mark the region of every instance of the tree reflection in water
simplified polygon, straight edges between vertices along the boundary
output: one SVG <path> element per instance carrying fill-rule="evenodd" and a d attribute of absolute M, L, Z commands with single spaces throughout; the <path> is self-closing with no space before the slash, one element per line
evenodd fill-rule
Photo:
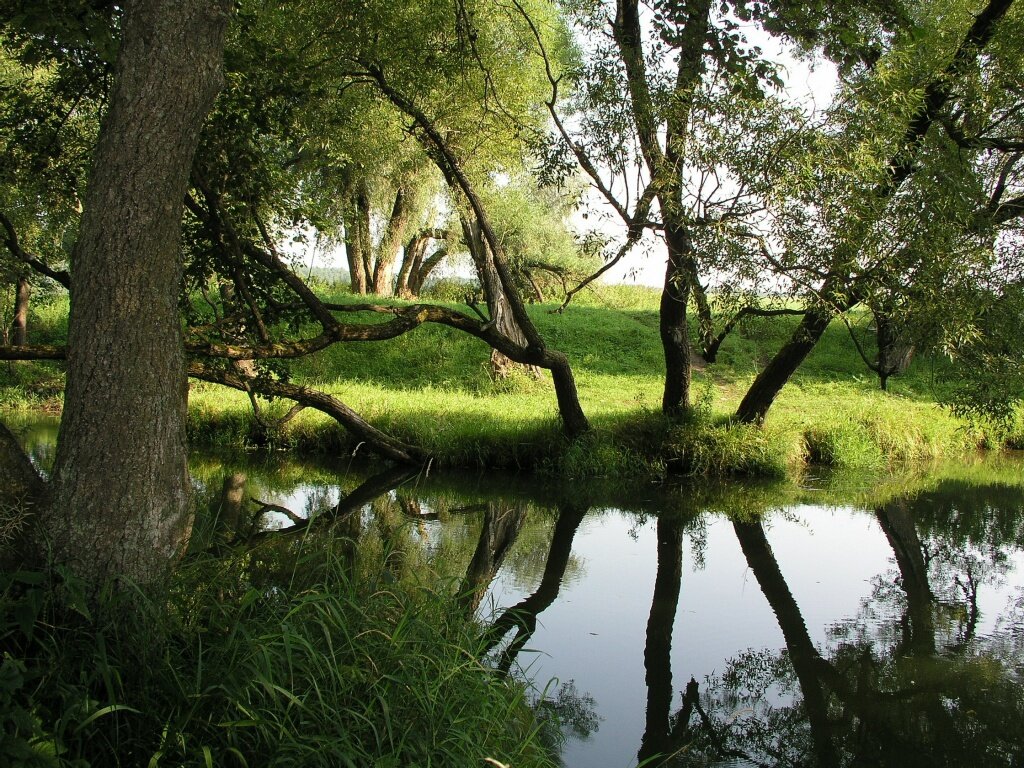
<path fill-rule="evenodd" d="M 724 674 L 711 680 L 701 697 L 710 717 L 683 753 L 662 764 L 704 764 L 742 755 L 748 763 L 760 765 L 875 766 L 1024 766 L 1024 675 L 1019 634 L 978 637 L 977 587 L 1004 574 L 1011 555 L 1020 551 L 1024 528 L 1019 492 L 1003 507 L 990 502 L 967 507 L 934 493 L 913 499 L 902 499 L 880 506 L 874 514 L 893 552 L 897 572 L 880 577 L 857 618 L 833 627 L 826 656 L 813 645 L 803 619 L 760 523 L 734 523 L 734 529 L 749 567 L 777 619 L 786 642 L 783 652 L 748 652 L 733 658 Z M 1010 609 L 1019 617 L 1003 619 L 1019 623 L 1020 600 Z"/>
<path fill-rule="evenodd" d="M 761 766 L 1024 766 L 1024 590 L 997 616 L 983 614 L 979 593 L 1004 579 L 1024 550 L 1024 500 L 1020 489 L 997 485 L 963 488 L 960 481 L 942 481 L 915 496 L 878 501 L 871 512 L 876 538 L 890 553 L 892 568 L 875 573 L 870 592 L 854 615 L 826 627 L 810 626 L 788 578 L 799 566 L 773 551 L 772 516 L 762 519 L 757 512 L 780 504 L 756 501 L 742 519 L 726 523 L 710 511 L 679 512 L 691 502 L 653 503 L 623 517 L 643 521 L 653 516 L 657 563 L 652 593 L 632 592 L 641 604 L 652 595 L 642 642 L 645 707 L 641 728 L 631 732 L 633 764 Z M 193 546 L 213 550 L 261 547 L 262 556 L 297 545 L 332 545 L 354 570 L 358 562 L 399 579 L 427 577 L 454 594 L 481 625 L 482 643 L 495 670 L 508 672 L 534 636 L 544 611 L 558 611 L 568 574 L 581 572 L 583 560 L 573 550 L 583 542 L 588 504 L 553 500 L 525 492 L 492 495 L 476 490 L 425 489 L 405 471 L 390 470 L 349 481 L 348 490 L 325 483 L 313 485 L 293 515 L 284 514 L 284 493 L 256 470 L 220 467 L 205 484 L 213 524 L 193 531 Z M 734 537 L 744 572 L 751 575 L 781 631 L 784 647 L 732 651 L 725 667 L 709 675 L 677 651 L 680 622 L 693 622 L 698 595 L 686 586 L 685 562 L 700 563 L 708 520 Z M 595 701 L 580 677 L 551 684 L 539 697 L 537 714 L 565 739 L 593 737 L 616 704 Z M 480 603 L 499 577 L 532 589 L 487 622 L 480 618 Z M 642 521 L 629 545 L 652 532 Z M 715 614 L 699 621 L 744 621 Z M 267 518 L 278 514 L 278 530 L 268 530 Z M 713 502 L 716 509 L 735 508 L 733 502 Z M 614 664 L 617 660 L 601 658 L 594 665 Z M 617 567 L 588 562 L 587 568 Z"/>

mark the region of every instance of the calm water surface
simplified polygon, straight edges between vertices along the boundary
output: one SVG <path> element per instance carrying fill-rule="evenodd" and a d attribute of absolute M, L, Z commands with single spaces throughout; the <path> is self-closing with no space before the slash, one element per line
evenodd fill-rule
<path fill-rule="evenodd" d="M 561 758 L 571 768 L 625 768 L 646 765 L 786 766 L 797 765 L 1024 766 L 1024 465 L 1012 457 L 942 468 L 912 477 L 807 478 L 799 485 L 767 486 L 738 482 L 716 487 L 556 487 L 514 478 L 411 476 L 342 464 L 303 464 L 283 455 L 240 457 L 195 456 L 192 471 L 205 514 L 219 521 L 207 536 L 252 536 L 259 530 L 302 531 L 307 523 L 333 525 L 368 557 L 388 556 L 387 567 L 405 575 L 430 573 L 435 586 L 447 588 L 479 622 L 491 665 L 534 682 L 542 711 L 559 725 Z M 22 430 L 43 466 L 52 452 L 45 430 Z"/>

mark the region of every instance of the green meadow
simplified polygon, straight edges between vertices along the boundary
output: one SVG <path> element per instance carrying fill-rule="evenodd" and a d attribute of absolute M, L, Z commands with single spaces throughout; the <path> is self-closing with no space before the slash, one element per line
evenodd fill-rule
<path fill-rule="evenodd" d="M 681 422 L 664 419 L 660 411 L 663 366 L 658 332 L 657 291 L 641 287 L 603 286 L 581 295 L 560 314 L 556 305 L 531 305 L 530 312 L 549 345 L 568 354 L 593 432 L 571 445 L 561 435 L 551 379 L 521 373 L 495 381 L 489 374 L 487 345 L 471 336 L 440 326 L 425 326 L 390 341 L 340 344 L 277 369 L 292 381 L 326 391 L 352 407 L 374 425 L 407 442 L 425 448 L 436 466 L 524 470 L 566 477 L 662 477 L 668 474 L 781 477 L 810 464 L 859 469 L 886 469 L 932 459 L 964 457 L 979 450 L 1024 446 L 1024 427 L 1020 418 L 1010 425 L 959 418 L 939 403 L 951 385 L 943 358 L 919 353 L 906 373 L 891 379 L 886 393 L 856 351 L 847 326 L 837 321 L 781 394 L 762 429 L 731 423 L 730 416 L 760 367 L 785 340 L 797 320 L 789 317 L 748 318 L 725 341 L 714 364 L 696 363 L 693 382 L 693 413 Z M 242 448 L 265 446 L 331 454 L 366 451 L 327 416 L 308 409 L 284 426 L 267 428 L 255 419 L 246 395 L 203 382 L 191 382 L 189 431 L 193 444 Z M 8 411 L 59 410 L 60 364 L 18 363 L 3 367 L 0 406 Z M 35 309 L 33 328 L 39 341 L 61 342 L 66 324 L 66 304 L 59 298 Z M 868 355 L 874 351 L 867 316 L 851 320 Z M 320 291 L 332 301 L 352 300 L 345 291 L 326 284 Z M 266 417 L 282 416 L 290 402 L 263 403 Z M 375 322 L 380 316 L 352 314 L 351 321 Z"/>

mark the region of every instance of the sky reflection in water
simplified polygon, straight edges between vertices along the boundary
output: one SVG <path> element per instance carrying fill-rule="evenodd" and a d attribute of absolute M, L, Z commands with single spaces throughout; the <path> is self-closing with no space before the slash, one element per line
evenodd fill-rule
<path fill-rule="evenodd" d="M 544 491 L 511 480 L 500 493 L 484 488 L 479 480 L 378 476 L 360 486 L 365 475 L 350 468 L 308 468 L 287 459 L 246 466 L 236 458 L 229 473 L 215 457 L 197 457 L 193 470 L 200 492 L 214 510 L 226 475 L 243 480 L 251 510 L 263 502 L 289 509 L 297 520 L 349 504 L 357 519 L 343 531 L 360 539 L 389 537 L 463 589 L 464 603 L 492 633 L 492 663 L 525 671 L 587 735 L 566 727 L 560 755 L 571 768 L 626 768 L 645 758 L 658 765 L 675 752 L 671 765 L 1024 765 L 1024 496 L 1019 462 L 915 480 L 904 495 L 860 488 L 853 503 L 842 503 L 843 493 L 783 490 L 777 494 L 727 486 L 722 498 L 705 493 L 695 510 L 691 493 L 619 492 L 613 500 L 579 499 L 579 488 Z M 287 528 L 296 522 L 288 514 L 270 510 L 262 519 L 263 528 Z M 762 513 L 735 521 L 720 512 L 734 507 Z M 48 444 L 42 438 L 33 450 L 45 465 Z"/>

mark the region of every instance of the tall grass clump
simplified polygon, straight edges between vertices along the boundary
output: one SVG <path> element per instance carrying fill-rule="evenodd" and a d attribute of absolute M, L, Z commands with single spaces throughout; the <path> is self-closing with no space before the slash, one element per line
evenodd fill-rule
<path fill-rule="evenodd" d="M 839 419 L 831 423 L 810 427 L 804 432 L 807 460 L 814 464 L 851 469 L 874 469 L 883 467 L 887 461 L 880 447 L 863 424 L 851 419 Z"/>
<path fill-rule="evenodd" d="M 250 554 L 229 564 L 213 560 L 189 563 L 176 574 L 168 597 L 153 599 L 124 584 L 103 590 L 99 597 L 87 599 L 81 585 L 60 574 L 20 573 L 4 577 L 0 633 L 4 654 L 0 674 L 0 750 L 6 764 L 60 766 L 454 766 L 481 765 L 486 757 L 517 766 L 552 766 L 554 761 L 541 745 L 536 722 L 521 686 L 491 673 L 477 659 L 476 634 L 448 597 L 382 577 L 356 579 L 346 558 L 319 554 L 303 557 L 289 569 L 276 566 L 257 579 L 245 563 L 275 557 Z"/>
<path fill-rule="evenodd" d="M 985 443 L 992 429 L 980 423 L 957 417 L 933 403 L 875 392 L 861 392 L 830 383 L 795 388 L 789 396 L 803 405 L 799 410 L 790 406 L 781 415 L 779 427 L 798 430 L 805 444 L 808 461 L 815 464 L 854 469 L 875 469 L 971 453 Z"/>
<path fill-rule="evenodd" d="M 682 425 L 672 433 L 665 449 L 669 470 L 687 475 L 712 477 L 749 476 L 768 478 L 784 478 L 789 470 L 800 463 L 801 457 L 785 433 L 772 429 L 763 429 L 753 425 L 723 421 L 716 423 L 696 419 L 694 423 Z"/>

